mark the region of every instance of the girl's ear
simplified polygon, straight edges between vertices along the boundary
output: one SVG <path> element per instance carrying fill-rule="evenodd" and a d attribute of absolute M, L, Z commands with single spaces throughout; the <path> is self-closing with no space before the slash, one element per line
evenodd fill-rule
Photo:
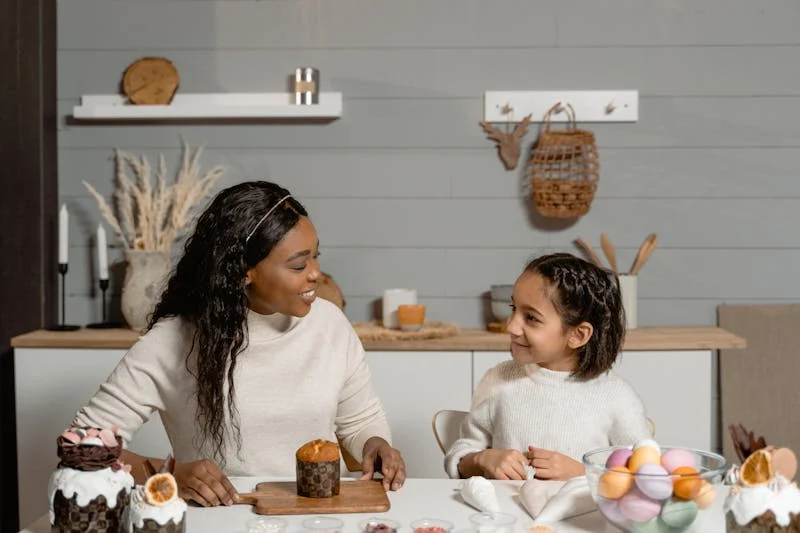
<path fill-rule="evenodd" d="M 588 343 L 593 333 L 593 326 L 588 322 L 583 322 L 573 328 L 568 337 L 568 346 L 573 349 L 579 349 Z"/>
<path fill-rule="evenodd" d="M 249 286 L 252 282 L 252 269 L 248 269 L 250 270 L 247 270 L 245 280 L 245 287 Z"/>

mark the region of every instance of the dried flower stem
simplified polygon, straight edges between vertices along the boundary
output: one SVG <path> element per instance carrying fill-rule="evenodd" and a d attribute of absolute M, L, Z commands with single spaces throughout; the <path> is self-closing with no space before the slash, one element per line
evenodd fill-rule
<path fill-rule="evenodd" d="M 192 151 L 187 143 L 183 143 L 182 163 L 174 183 L 168 185 L 166 177 L 166 165 L 163 155 L 159 155 L 154 185 L 151 165 L 145 156 L 138 158 L 129 153 L 116 149 L 116 188 L 113 196 L 117 214 L 95 188 L 84 180 L 84 184 L 97 201 L 101 213 L 127 249 L 136 249 L 152 251 L 169 251 L 172 245 L 194 222 L 198 214 L 194 208 L 207 198 L 224 171 L 223 167 L 217 166 L 201 174 L 199 159 L 202 153 L 202 147 Z M 133 175 L 128 175 L 129 169 Z"/>

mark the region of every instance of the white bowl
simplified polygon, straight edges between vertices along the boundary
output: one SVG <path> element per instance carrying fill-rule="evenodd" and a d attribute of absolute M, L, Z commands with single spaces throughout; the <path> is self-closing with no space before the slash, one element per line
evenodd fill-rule
<path fill-rule="evenodd" d="M 514 285 L 512 284 L 496 284 L 490 286 L 491 300 L 506 301 L 511 301 L 513 293 Z"/>
<path fill-rule="evenodd" d="M 506 322 L 512 313 L 511 305 L 511 301 L 505 301 L 491 300 L 491 310 L 494 317 L 497 322 Z"/>

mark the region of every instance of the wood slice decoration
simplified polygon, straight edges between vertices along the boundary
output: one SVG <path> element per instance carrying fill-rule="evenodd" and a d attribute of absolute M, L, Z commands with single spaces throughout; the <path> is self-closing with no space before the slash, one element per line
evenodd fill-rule
<path fill-rule="evenodd" d="M 180 80 L 178 71 L 172 62 L 162 57 L 145 57 L 139 59 L 128 66 L 124 72 L 123 81 L 123 91 L 133 105 L 165 105 L 170 103 L 179 85 Z"/>

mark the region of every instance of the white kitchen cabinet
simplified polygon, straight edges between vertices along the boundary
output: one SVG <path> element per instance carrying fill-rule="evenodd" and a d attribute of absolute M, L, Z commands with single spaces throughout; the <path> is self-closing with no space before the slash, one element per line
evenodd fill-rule
<path fill-rule="evenodd" d="M 442 453 L 437 444 L 432 429 L 432 417 L 437 410 L 445 408 L 465 410 L 469 408 L 472 391 L 470 384 L 472 379 L 471 352 L 422 352 L 393 351 L 389 352 L 367 352 L 374 385 L 385 407 L 393 435 L 393 446 L 402 452 L 406 463 L 408 476 L 418 478 L 445 478 Z"/>

